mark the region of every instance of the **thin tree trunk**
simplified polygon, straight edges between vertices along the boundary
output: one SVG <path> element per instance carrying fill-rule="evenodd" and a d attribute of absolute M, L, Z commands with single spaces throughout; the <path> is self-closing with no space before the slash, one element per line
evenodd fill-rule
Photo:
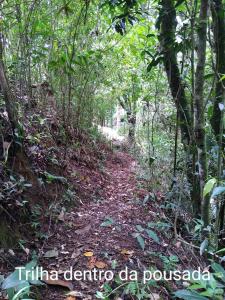
<path fill-rule="evenodd" d="M 135 137 L 136 125 L 136 117 L 135 113 L 133 114 L 129 112 L 127 112 L 127 117 L 129 129 L 128 130 L 128 141 L 131 146 L 134 145 L 135 141 Z"/>
<path fill-rule="evenodd" d="M 17 111 L 15 105 L 15 99 L 11 91 L 6 74 L 5 69 L 3 58 L 3 43 L 2 34 L 0 31 L 0 85 L 4 96 L 6 108 L 9 120 L 11 124 L 13 132 L 14 133 L 16 128 L 18 127 L 18 120 Z"/>
<path fill-rule="evenodd" d="M 197 180 L 196 184 L 199 190 L 197 193 L 200 198 L 202 205 L 202 218 L 206 227 L 209 223 L 209 198 L 208 196 L 203 199 L 203 190 L 206 178 L 207 178 L 207 156 L 205 136 L 205 105 L 203 89 L 204 87 L 204 78 L 206 55 L 207 24 L 208 0 L 201 0 L 198 29 L 197 62 L 195 78 L 195 84 L 194 107 L 194 120 L 195 124 L 194 125 L 195 139 L 197 150 L 198 157 L 197 162 Z"/>
<path fill-rule="evenodd" d="M 186 97 L 185 92 L 184 84 L 181 79 L 180 73 L 177 60 L 177 54 L 175 48 L 175 34 L 177 22 L 176 19 L 176 13 L 173 0 L 162 0 L 162 8 L 160 14 L 161 20 L 161 24 L 160 43 L 163 51 L 164 57 L 164 65 L 169 83 L 170 87 L 171 93 L 175 102 L 178 112 L 182 138 L 182 141 L 185 147 L 189 147 L 191 135 L 190 137 L 191 120 L 190 107 Z"/>
<path fill-rule="evenodd" d="M 219 146 L 218 153 L 218 172 L 217 176 L 218 178 L 218 182 L 220 182 L 222 173 L 222 164 L 224 163 L 224 159 L 222 158 L 222 154 L 224 150 L 225 144 L 224 125 L 223 127 L 224 109 L 220 110 L 219 104 L 225 105 L 224 101 L 225 95 L 225 91 L 224 87 L 225 83 L 225 79 L 221 80 L 221 76 L 225 73 L 225 31 L 224 8 L 222 0 L 213 0 L 211 4 L 211 9 L 213 20 L 213 28 L 215 48 L 216 62 L 215 70 L 217 78 L 214 103 L 213 114 L 211 120 L 211 124 Z M 219 233 L 223 231 L 224 225 L 225 201 L 219 204 L 218 223 L 218 229 Z"/>

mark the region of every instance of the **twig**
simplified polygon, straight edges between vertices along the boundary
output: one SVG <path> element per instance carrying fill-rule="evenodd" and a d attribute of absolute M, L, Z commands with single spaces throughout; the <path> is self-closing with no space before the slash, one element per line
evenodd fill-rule
<path fill-rule="evenodd" d="M 177 239 L 181 242 L 193 248 L 198 250 L 199 251 L 200 251 L 200 247 L 199 247 L 188 242 L 183 239 L 184 238 L 178 237 Z M 221 257 L 218 255 L 212 252 L 209 251 L 206 253 L 213 257 L 219 259 L 217 260 L 221 260 Z"/>

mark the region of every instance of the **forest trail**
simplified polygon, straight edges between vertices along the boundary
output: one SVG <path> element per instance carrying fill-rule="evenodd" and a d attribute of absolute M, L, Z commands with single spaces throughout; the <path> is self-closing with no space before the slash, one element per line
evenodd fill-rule
<path fill-rule="evenodd" d="M 136 162 L 129 154 L 122 152 L 109 153 L 102 171 L 93 170 L 88 176 L 86 189 L 93 194 L 93 200 L 79 207 L 75 207 L 70 211 L 61 216 L 52 236 L 48 240 L 43 249 L 43 253 L 53 250 L 57 250 L 57 256 L 52 258 L 42 258 L 41 263 L 45 270 L 55 270 L 60 274 L 62 279 L 65 278 L 65 272 L 69 270 L 85 272 L 96 269 L 96 280 L 87 276 L 79 281 L 65 281 L 67 287 L 74 292 L 78 297 L 73 298 L 65 295 L 66 291 L 54 285 L 50 285 L 42 291 L 45 299 L 96 299 L 96 291 L 102 291 L 106 279 L 98 273 L 102 271 L 112 270 L 115 275 L 109 283 L 114 290 L 121 284 L 115 283 L 116 275 L 127 267 L 129 271 L 136 270 L 140 282 L 143 278 L 143 272 L 150 267 L 163 271 L 165 267 L 162 261 L 163 257 L 169 257 L 174 255 L 179 258 L 180 269 L 195 267 L 202 263 L 192 253 L 192 249 L 188 249 L 174 239 L 170 239 L 170 232 L 173 236 L 173 228 L 154 228 L 155 237 L 149 237 L 145 232 L 139 233 L 137 227 L 147 228 L 149 223 L 162 224 L 166 217 L 160 206 L 163 201 L 159 192 L 154 200 L 146 201 L 147 197 L 151 194 L 148 190 L 149 183 L 138 176 L 139 168 Z M 157 295 L 152 288 L 150 290 L 155 296 L 149 299 L 171 299 L 168 290 L 176 290 L 176 285 L 172 282 L 167 282 L 167 288 L 157 285 Z M 145 249 L 141 246 L 141 242 L 136 239 L 139 234 L 143 239 Z M 124 299 L 133 299 L 123 295 L 124 287 L 118 293 Z"/>
<path fill-rule="evenodd" d="M 133 235 L 136 231 L 136 226 L 141 225 L 146 226 L 147 223 L 153 220 L 156 213 L 152 211 L 150 207 L 142 204 L 144 199 L 148 192 L 145 186 L 146 182 L 137 180 L 137 165 L 133 158 L 126 153 L 118 152 L 107 159 L 107 160 L 100 183 L 99 198 L 84 205 L 79 208 L 75 208 L 64 216 L 62 222 L 58 223 L 55 233 L 48 241 L 43 250 L 45 252 L 51 249 L 57 249 L 59 254 L 56 258 L 47 259 L 43 259 L 42 264 L 48 270 L 56 270 L 62 274 L 72 266 L 74 270 L 79 270 L 83 271 L 95 268 L 99 270 L 123 270 L 126 266 L 131 269 L 137 269 L 137 271 L 143 271 L 144 265 L 149 259 L 145 257 L 136 239 Z M 73 290 L 80 292 L 86 296 L 81 298 L 94 299 L 96 291 L 101 289 L 105 279 L 95 281 L 72 281 L 73 286 Z M 65 294 L 59 289 L 54 287 L 49 289 L 47 298 L 45 290 L 45 299 L 65 299 Z M 147 242 L 151 247 L 151 251 L 157 251 L 160 247 L 163 252 L 164 244 L 160 245 L 151 240 Z M 93 189 L 99 189 L 99 179 Z M 92 175 L 96 178 L 99 174 Z"/>

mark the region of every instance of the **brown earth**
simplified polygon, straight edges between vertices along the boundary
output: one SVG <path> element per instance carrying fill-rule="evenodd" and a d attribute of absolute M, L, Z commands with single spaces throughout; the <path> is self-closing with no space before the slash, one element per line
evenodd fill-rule
<path fill-rule="evenodd" d="M 99 272 L 97 281 L 88 279 L 79 281 L 74 280 L 64 281 L 64 272 L 72 267 L 74 271 L 79 270 L 83 272 L 89 270 L 103 271 L 112 270 L 115 278 L 118 273 L 126 268 L 137 271 L 141 283 L 143 271 L 151 267 L 162 271 L 166 268 L 160 255 L 169 256 L 176 255 L 179 261 L 175 268 L 181 270 L 205 266 L 194 253 L 192 248 L 182 244 L 174 238 L 174 231 L 173 226 L 163 229 L 153 229 L 159 239 L 159 243 L 142 232 L 141 235 L 145 241 L 144 251 L 133 234 L 138 232 L 137 225 L 147 228 L 148 222 L 169 222 L 163 210 L 158 207 L 164 202 L 159 192 L 156 197 L 145 204 L 144 200 L 151 193 L 148 189 L 149 183 L 137 179 L 139 169 L 135 161 L 129 154 L 123 152 L 109 153 L 106 162 L 101 171 L 71 163 L 69 169 L 70 174 L 79 172 L 79 186 L 86 191 L 86 195 L 92 201 L 85 202 L 78 208 L 72 209 L 68 212 L 60 214 L 58 223 L 51 236 L 41 249 L 43 254 L 52 249 L 57 250 L 57 256 L 52 258 L 41 258 L 40 264 L 48 271 L 56 270 L 60 275 L 61 281 L 52 282 L 48 281 L 49 285 L 41 290 L 42 299 L 96 299 L 96 291 L 103 291 L 103 286 L 106 278 L 100 278 Z M 177 290 L 177 283 L 171 281 L 164 283 L 157 283 L 155 287 L 151 287 L 149 293 L 149 299 L 171 299 L 170 292 Z M 110 298 L 115 299 L 136 299 L 126 295 L 122 287 Z M 65 284 L 70 290 L 75 291 L 76 297 L 66 296 L 67 290 L 61 287 Z M 107 282 L 114 288 L 118 288 L 114 280 Z M 74 186 L 78 185 L 75 179 Z"/>

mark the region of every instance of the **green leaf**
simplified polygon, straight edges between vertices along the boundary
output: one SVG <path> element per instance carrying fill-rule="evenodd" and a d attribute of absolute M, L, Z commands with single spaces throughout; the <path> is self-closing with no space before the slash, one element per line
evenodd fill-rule
<path fill-rule="evenodd" d="M 189 287 L 191 291 L 192 290 L 196 290 L 204 288 L 201 284 L 194 284 Z"/>
<path fill-rule="evenodd" d="M 144 250 L 145 246 L 145 241 L 141 235 L 139 235 L 136 237 L 139 244 L 142 250 Z"/>
<path fill-rule="evenodd" d="M 209 244 L 208 239 L 206 239 L 201 243 L 200 248 L 200 255 L 204 255 L 203 254 L 207 248 Z"/>
<path fill-rule="evenodd" d="M 102 222 L 100 226 L 103 227 L 107 227 L 112 225 L 113 223 L 114 225 L 114 220 L 112 218 L 108 217 L 109 218 L 106 218 L 104 222 Z"/>
<path fill-rule="evenodd" d="M 22 285 L 20 286 L 27 285 L 27 281 L 25 280 L 20 280 L 19 275 L 19 270 L 16 270 L 6 278 L 3 282 L 1 287 L 3 290 L 7 290 L 13 288 Z M 25 278 L 25 270 L 22 270 L 21 273 L 21 278 Z"/>
<path fill-rule="evenodd" d="M 219 81 L 223 81 L 225 78 L 225 73 L 220 79 Z"/>
<path fill-rule="evenodd" d="M 184 290 L 180 290 L 174 293 L 174 294 L 177 298 L 185 300 L 207 300 L 209 299 L 203 296 L 199 295 L 200 294 L 194 291 Z"/>
<path fill-rule="evenodd" d="M 225 192 L 225 187 L 223 186 L 219 186 L 214 188 L 211 196 L 212 198 L 218 196 L 223 193 Z"/>
<path fill-rule="evenodd" d="M 217 273 L 216 276 L 220 278 L 224 283 L 225 281 L 225 269 L 219 264 L 214 262 L 211 266 L 213 270 Z"/>
<path fill-rule="evenodd" d="M 153 231 L 149 229 L 146 229 L 146 232 L 150 238 L 154 240 L 156 243 L 160 243 L 160 241 L 158 235 Z"/>
<path fill-rule="evenodd" d="M 47 180 L 47 182 L 52 183 L 50 182 L 60 181 L 62 183 L 66 183 L 67 181 L 68 180 L 64 177 L 60 176 L 56 176 L 49 173 L 45 171 L 44 174 Z"/>
<path fill-rule="evenodd" d="M 0 273 L 0 286 L 1 284 L 4 280 L 4 275 L 1 275 Z"/>
<path fill-rule="evenodd" d="M 219 254 L 225 252 L 225 248 L 223 248 L 219 250 L 214 253 Z"/>
<path fill-rule="evenodd" d="M 97 297 L 95 298 L 101 299 L 105 299 L 106 298 L 104 294 L 102 292 L 98 291 L 97 291 L 95 296 Z"/>
<path fill-rule="evenodd" d="M 26 286 L 24 287 L 17 292 L 13 297 L 12 300 L 16 300 L 21 299 L 19 298 L 26 295 L 27 297 L 27 292 L 28 294 L 30 290 L 30 286 Z"/>
<path fill-rule="evenodd" d="M 204 187 L 203 194 L 204 197 L 209 193 L 211 192 L 213 188 L 217 181 L 216 178 L 213 178 L 209 180 L 208 181 L 205 185 Z"/>
<path fill-rule="evenodd" d="M 205 291 L 201 292 L 201 295 L 206 296 L 211 298 L 211 296 L 212 298 L 214 294 L 214 290 L 210 288 L 209 288 Z"/>
<path fill-rule="evenodd" d="M 136 227 L 138 231 L 143 232 L 144 230 L 144 229 L 141 225 L 137 225 Z"/>
<path fill-rule="evenodd" d="M 31 280 L 34 279 L 31 272 L 29 273 L 25 272 L 28 271 L 34 271 L 37 264 L 37 260 L 33 259 L 35 260 L 33 260 L 25 265 L 21 270 L 17 269 L 4 280 L 1 287 L 2 287 L 3 290 L 9 290 L 13 288 L 21 289 L 25 287 L 30 286 L 30 283 L 40 285 L 43 283 L 37 279 L 39 278 L 35 278 L 35 280 Z M 36 272 L 33 273 L 36 274 Z"/>

